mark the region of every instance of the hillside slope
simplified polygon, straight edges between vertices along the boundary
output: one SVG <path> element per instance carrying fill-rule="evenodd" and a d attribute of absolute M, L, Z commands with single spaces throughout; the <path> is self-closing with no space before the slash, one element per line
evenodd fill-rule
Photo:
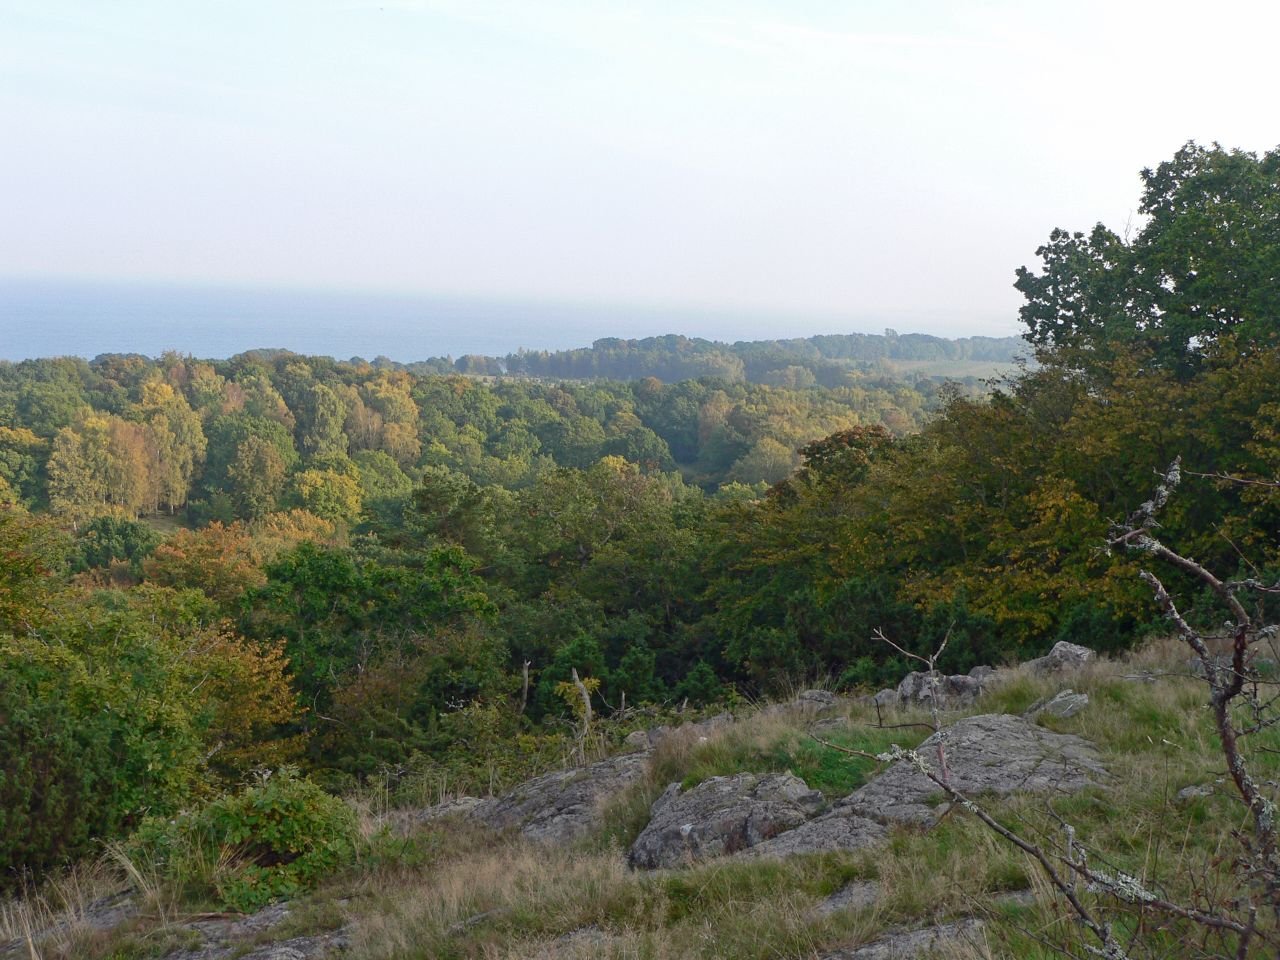
<path fill-rule="evenodd" d="M 810 690 L 794 700 L 631 736 L 622 753 L 491 800 L 450 802 L 423 810 L 390 810 L 370 796 L 358 801 L 365 841 L 358 863 L 312 894 L 249 918 L 199 913 L 207 907 L 136 872 L 132 892 L 73 916 L 61 930 L 32 938 L 37 956 L 290 959 L 336 955 L 353 958 L 679 957 L 726 958 L 1036 957 L 1086 953 L 1089 937 L 1031 859 L 939 794 L 901 762 L 887 766 L 842 750 L 882 754 L 894 743 L 913 748 L 930 734 L 933 721 L 917 676 L 896 690 L 854 700 Z M 1223 786 L 1223 761 L 1205 707 L 1205 685 L 1188 671 L 1183 649 L 1169 641 L 1119 660 L 1047 661 L 952 680 L 942 714 L 952 780 L 1000 822 L 1050 848 L 1068 822 L 1097 862 L 1170 899 L 1216 910 L 1230 894 L 1232 834 L 1240 807 Z M 1079 896 L 1134 937 L 1131 956 L 1213 956 L 1221 945 L 1195 927 L 1081 888 Z M 50 922 L 11 911 L 0 934 L 19 937 Z M 1254 748 L 1261 776 L 1274 777 L 1275 734 Z M 1252 955 L 1267 955 L 1265 924 Z M 828 827 L 862 818 L 862 830 Z M 8 955 L 29 954 L 19 940 Z"/>

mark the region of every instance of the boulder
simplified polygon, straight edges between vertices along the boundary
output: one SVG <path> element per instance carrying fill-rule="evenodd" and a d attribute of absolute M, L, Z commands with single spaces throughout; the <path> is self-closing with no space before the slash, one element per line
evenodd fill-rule
<path fill-rule="evenodd" d="M 974 667 L 968 672 L 968 676 L 981 684 L 985 685 L 987 681 L 997 673 L 996 669 L 988 665 L 979 665 Z"/>
<path fill-rule="evenodd" d="M 1077 693 L 1070 689 L 1065 689 L 1049 698 L 1045 698 L 1036 702 L 1024 712 L 1024 716 L 1029 719 L 1034 719 L 1042 714 L 1065 719 L 1074 716 L 1082 711 L 1089 703 L 1089 698 L 1087 694 Z"/>
<path fill-rule="evenodd" d="M 803 854 L 837 851 L 852 851 L 879 843 L 887 837 L 887 829 L 881 824 L 838 805 L 834 809 L 814 819 L 781 833 L 742 852 L 739 856 L 780 858 Z"/>
<path fill-rule="evenodd" d="M 548 773 L 520 785 L 501 797 L 485 800 L 473 806 L 469 813 L 471 819 L 497 830 L 517 829 L 528 839 L 549 843 L 564 843 L 580 838 L 599 826 L 603 803 L 643 776 L 647 762 L 646 753 L 632 753 L 611 757 L 583 767 Z"/>
<path fill-rule="evenodd" d="M 958 706 L 971 703 L 981 691 L 981 681 L 967 675 L 954 675 L 930 674 L 926 672 L 911 672 L 898 684 L 897 693 L 899 704 L 904 706 L 927 705 L 936 699 L 938 706 Z"/>
<path fill-rule="evenodd" d="M 938 742 L 943 742 L 952 786 L 972 799 L 987 794 L 1075 792 L 1107 776 L 1095 747 L 1079 737 L 1051 732 L 1027 720 L 1009 715 L 979 715 L 961 720 L 929 738 L 916 750 L 930 770 L 938 772 Z M 941 789 L 905 759 L 894 765 L 838 803 L 831 813 L 850 813 L 883 822 L 935 823 L 940 811 L 934 803 L 945 799 Z"/>
<path fill-rule="evenodd" d="M 1187 786 L 1179 790 L 1174 799 L 1180 803 L 1187 803 L 1195 799 L 1211 797 L 1214 792 L 1214 783 L 1206 783 Z"/>
<path fill-rule="evenodd" d="M 837 708 L 841 703 L 841 699 L 829 691 L 818 689 L 808 689 L 797 695 L 793 702 L 793 707 L 807 713 L 815 714 Z"/>
<path fill-rule="evenodd" d="M 650 730 L 634 730 L 623 739 L 624 746 L 635 749 L 646 750 L 650 748 Z"/>
<path fill-rule="evenodd" d="M 824 736 L 848 730 L 855 726 L 854 722 L 848 717 L 838 716 L 815 721 L 810 727 L 810 732 L 817 736 Z"/>
<path fill-rule="evenodd" d="M 873 881 L 853 881 L 829 896 L 815 907 L 814 912 L 820 916 L 827 916 L 847 910 L 863 909 L 874 904 L 880 893 L 879 884 Z"/>
<path fill-rule="evenodd" d="M 1058 641 L 1046 656 L 1027 661 L 1026 665 L 1031 671 L 1042 674 L 1077 668 L 1095 659 L 1096 653 L 1089 648 L 1064 641 Z"/>
<path fill-rule="evenodd" d="M 723 777 L 713 777 L 687 791 L 672 783 L 652 806 L 650 821 L 632 846 L 628 859 L 633 867 L 643 869 L 670 867 L 726 854 L 731 854 L 754 847 L 806 821 L 825 805 L 821 794 L 808 788 L 804 781 L 790 774 L 761 775 L 746 773 Z"/>
<path fill-rule="evenodd" d="M 980 947 L 984 945 L 983 922 L 977 919 L 968 918 L 919 929 L 897 931 L 864 945 L 824 955 L 823 960 L 906 960 L 933 955 L 958 946 Z"/>
<path fill-rule="evenodd" d="M 899 699 L 898 690 L 891 688 L 885 688 L 873 695 L 870 699 L 873 704 L 880 707 L 895 706 L 899 705 Z"/>

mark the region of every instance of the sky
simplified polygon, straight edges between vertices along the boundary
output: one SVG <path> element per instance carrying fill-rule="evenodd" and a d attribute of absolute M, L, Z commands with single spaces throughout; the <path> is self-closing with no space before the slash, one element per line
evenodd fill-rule
<path fill-rule="evenodd" d="M 885 0 L 593 3 L 552 0 L 223 0 L 219 2 L 0 0 L 0 278 L 189 282 L 774 312 L 793 316 L 882 318 L 886 326 L 950 335 L 1019 333 L 1013 275 L 1055 226 L 1086 230 L 1100 220 L 1119 230 L 1136 220 L 1140 169 L 1166 159 L 1189 138 L 1262 152 L 1280 143 L 1274 68 L 1280 6 L 1260 0 L 1007 2 Z"/>

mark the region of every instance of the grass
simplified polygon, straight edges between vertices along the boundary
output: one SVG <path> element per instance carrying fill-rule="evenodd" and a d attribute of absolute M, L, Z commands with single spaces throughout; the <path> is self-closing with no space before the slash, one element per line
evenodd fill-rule
<path fill-rule="evenodd" d="M 725 776 L 743 772 L 762 773 L 792 773 L 831 799 L 842 797 L 865 783 L 879 766 L 875 761 L 850 755 L 820 742 L 792 720 L 781 719 L 771 723 L 761 722 L 732 729 L 716 739 L 696 746 L 685 762 L 679 781 L 686 790 L 713 776 Z M 928 730 L 885 730 L 863 727 L 821 733 L 820 738 L 840 747 L 876 754 L 897 743 L 905 747 L 916 746 Z M 681 770 L 672 770 L 672 781 Z"/>
<path fill-rule="evenodd" d="M 701 739 L 675 734 L 660 743 L 646 776 L 608 804 L 600 831 L 576 847 L 550 850 L 452 822 L 436 822 L 402 834 L 390 831 L 378 804 L 364 804 L 365 842 L 359 863 L 296 905 L 271 938 L 303 935 L 352 923 L 350 959 L 427 958 L 494 960 L 519 957 L 718 958 L 807 958 L 872 940 L 891 927 L 918 926 L 967 915 L 988 918 L 986 947 L 955 947 L 954 960 L 988 957 L 1049 957 L 1044 938 L 1082 955 L 1091 942 L 1032 861 L 963 811 L 951 811 L 935 829 L 896 828 L 885 845 L 867 851 L 797 857 L 781 862 L 723 859 L 676 871 L 631 872 L 623 854 L 647 819 L 650 804 L 670 782 L 691 785 L 713 775 L 789 770 L 834 800 L 873 776 L 876 765 L 820 745 L 807 732 L 813 719 L 790 713 L 762 711 Z M 1045 727 L 1086 737 L 1097 745 L 1111 774 L 1108 782 L 1073 796 L 988 798 L 982 801 L 995 818 L 1048 847 L 1063 836 L 1059 819 L 1071 822 L 1098 866 L 1131 874 L 1172 899 L 1218 909 L 1236 890 L 1232 865 L 1240 847 L 1231 832 L 1244 824 L 1241 807 L 1223 788 L 1212 796 L 1178 801 L 1178 790 L 1222 778 L 1224 767 L 1198 680 L 1170 675 L 1186 664 L 1180 647 L 1157 644 L 1123 661 L 1099 663 L 1063 678 L 1014 671 L 965 713 L 1018 712 L 1067 685 L 1090 696 L 1090 707 L 1070 719 L 1042 718 Z M 103 960 L 150 956 L 182 934 L 161 908 L 115 935 L 62 939 L 59 956 Z M 871 709 L 851 702 L 825 736 L 841 746 L 877 753 L 891 744 L 914 745 L 929 732 L 923 728 L 878 729 Z M 1159 922 L 1131 907 L 1105 910 L 1118 929 L 1138 936 L 1157 956 L 1192 956 L 1186 925 Z M 813 908 L 851 881 L 874 881 L 880 890 L 873 906 L 821 916 Z M 1272 729 L 1251 745 L 1259 775 L 1275 776 L 1280 734 Z M 0 930 L 17 931 L 24 922 L 13 908 L 0 912 Z M 897 710 L 885 722 L 914 724 L 925 717 Z M 1081 892 L 1087 902 L 1102 909 L 1098 894 Z M 1032 901 L 1002 899 L 1029 889 Z M 85 899 L 72 888 L 63 900 Z M 165 903 L 157 889 L 150 902 Z"/>

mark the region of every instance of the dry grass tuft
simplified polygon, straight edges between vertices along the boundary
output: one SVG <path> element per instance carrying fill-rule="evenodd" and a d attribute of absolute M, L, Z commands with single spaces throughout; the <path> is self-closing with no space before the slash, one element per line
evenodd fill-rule
<path fill-rule="evenodd" d="M 22 944 L 23 955 L 33 958 L 67 953 L 79 941 L 93 932 L 93 907 L 109 898 L 120 894 L 127 883 L 118 869 L 108 858 L 98 858 L 78 863 L 60 875 L 49 878 L 41 888 L 27 891 L 19 897 L 0 902 L 0 947 L 15 942 Z"/>

